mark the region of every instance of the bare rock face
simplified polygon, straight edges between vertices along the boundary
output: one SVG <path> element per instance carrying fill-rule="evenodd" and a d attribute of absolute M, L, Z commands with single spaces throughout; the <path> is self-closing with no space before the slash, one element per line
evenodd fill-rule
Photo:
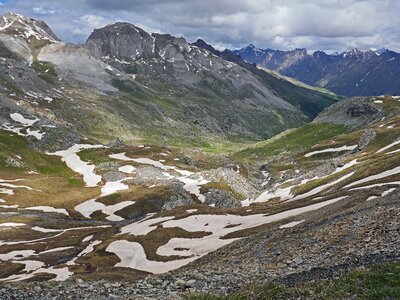
<path fill-rule="evenodd" d="M 116 23 L 107 26 L 101 29 L 95 29 L 86 42 L 86 47 L 90 50 L 93 56 L 97 58 L 102 58 L 108 56 L 119 59 L 130 60 L 140 57 L 147 58 L 155 57 L 155 38 L 151 35 L 143 30 L 129 23 Z"/>
<path fill-rule="evenodd" d="M 107 26 L 101 29 L 95 29 L 86 42 L 86 46 L 94 57 L 101 59 L 106 58 L 110 59 L 112 58 L 127 62 L 133 61 L 139 59 L 150 59 L 154 58 L 161 59 L 171 59 L 181 61 L 185 59 L 184 55 L 190 52 L 192 49 L 184 38 L 174 37 L 168 34 L 160 34 L 148 33 L 140 28 L 128 23 L 116 23 Z"/>
<path fill-rule="evenodd" d="M 236 199 L 234 195 L 230 192 L 216 189 L 210 189 L 205 195 L 205 202 L 203 202 L 207 205 L 213 205 L 214 207 L 221 208 L 228 208 L 238 207 L 242 206 L 240 200 Z"/>
<path fill-rule="evenodd" d="M 364 115 L 373 115 L 379 112 L 379 109 L 375 106 L 371 104 L 367 103 L 355 103 L 349 107 L 347 111 L 347 115 L 356 118 L 360 117 Z"/>
<path fill-rule="evenodd" d="M 376 98 L 370 98 L 354 97 L 356 98 L 349 99 L 345 101 L 342 101 L 328 108 L 319 115 L 314 121 L 316 123 L 331 123 L 344 125 L 348 126 L 352 128 L 360 128 L 363 126 L 374 123 L 375 121 L 379 121 L 384 115 L 381 108 L 372 101 Z"/>

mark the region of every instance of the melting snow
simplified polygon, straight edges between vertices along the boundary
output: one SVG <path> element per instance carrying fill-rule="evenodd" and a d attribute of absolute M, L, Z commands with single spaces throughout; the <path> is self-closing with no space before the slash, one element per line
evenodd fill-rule
<path fill-rule="evenodd" d="M 227 239 L 220 239 L 223 237 L 234 232 L 259 226 L 270 223 L 275 222 L 321 208 L 347 198 L 347 196 L 344 196 L 307 206 L 290 210 L 272 215 L 263 215 L 263 214 L 244 216 L 232 215 L 192 215 L 175 221 L 173 217 L 163 217 L 152 219 L 147 219 L 143 221 L 130 224 L 121 228 L 121 234 L 145 235 L 156 229 L 159 225 L 165 228 L 173 228 L 178 227 L 190 232 L 208 232 L 212 234 L 197 239 L 181 238 L 173 238 L 164 245 L 157 248 L 157 254 L 164 256 L 189 256 L 188 258 L 166 263 L 150 261 L 146 258 L 145 254 L 140 244 L 122 240 L 111 243 L 106 250 L 116 254 L 122 261 L 115 266 L 128 267 L 154 273 L 161 273 L 176 269 L 204 255 L 238 239 L 237 238 Z"/>
<path fill-rule="evenodd" d="M 1 222 L 0 227 L 12 228 L 10 227 L 22 227 L 27 225 L 23 223 L 19 223 L 9 222 L 7 223 L 2 223 Z"/>
<path fill-rule="evenodd" d="M 344 187 L 345 188 L 347 188 L 361 184 L 371 181 L 377 180 L 394 175 L 399 174 L 400 172 L 400 167 L 394 167 L 396 168 L 382 172 L 382 173 L 370 176 L 367 177 L 354 182 Z"/>
<path fill-rule="evenodd" d="M 27 131 L 26 137 L 27 136 L 32 136 L 39 140 L 41 140 L 45 134 L 46 133 L 43 133 L 38 130 L 32 130 L 28 128 Z"/>
<path fill-rule="evenodd" d="M 86 237 L 82 240 L 82 244 L 83 243 L 90 241 L 94 236 L 95 235 L 90 235 Z"/>
<path fill-rule="evenodd" d="M 75 265 L 77 259 L 86 255 L 93 252 L 94 251 L 94 247 L 100 244 L 102 242 L 97 240 L 95 241 L 93 241 L 83 250 L 74 258 L 66 263 L 66 265 Z"/>
<path fill-rule="evenodd" d="M 306 220 L 303 220 L 299 221 L 294 221 L 283 225 L 279 227 L 279 229 L 283 229 L 290 228 L 294 227 L 304 222 Z"/>
<path fill-rule="evenodd" d="M 202 177 L 200 175 L 199 179 L 193 179 L 186 177 L 179 177 L 178 179 L 182 182 L 184 183 L 184 189 L 188 192 L 198 197 L 199 200 L 203 203 L 205 200 L 205 196 L 200 194 L 200 186 L 206 184 L 210 182 L 211 181 L 206 180 Z"/>
<path fill-rule="evenodd" d="M 359 187 L 351 189 L 350 190 L 350 191 L 354 191 L 367 189 L 371 189 L 371 188 L 384 186 L 391 185 L 400 185 L 400 181 L 396 181 L 394 182 L 390 182 L 375 184 L 370 185 L 366 186 Z"/>
<path fill-rule="evenodd" d="M 47 250 L 44 251 L 39 253 L 40 254 L 46 254 L 50 253 L 59 252 L 71 249 L 73 249 L 76 247 L 70 246 L 66 247 L 60 247 Z"/>
<path fill-rule="evenodd" d="M 101 196 L 99 197 L 103 197 L 109 195 L 110 195 L 119 191 L 128 189 L 130 187 L 122 182 L 126 180 L 132 179 L 132 177 L 128 177 L 130 178 L 124 178 L 120 180 L 116 181 L 106 182 L 106 184 L 102 187 L 101 192 Z"/>
<path fill-rule="evenodd" d="M 296 195 L 295 197 L 292 193 L 292 189 L 308 182 L 317 179 L 321 179 L 317 177 L 310 179 L 306 179 L 297 185 L 291 186 L 284 188 L 279 188 L 272 192 L 267 190 L 259 195 L 255 200 L 251 199 L 247 199 L 241 202 L 242 206 L 248 206 L 253 203 L 265 202 L 275 198 L 280 198 L 281 201 L 291 201 L 300 200 L 317 194 L 347 179 L 355 174 L 355 172 L 352 172 L 338 179 L 323 185 L 317 187 L 303 194 Z M 353 161 L 340 168 L 336 169 L 336 170 L 333 174 L 346 169 L 356 164 L 356 161 Z"/>
<path fill-rule="evenodd" d="M 355 174 L 355 172 L 353 172 L 348 174 L 347 174 L 340 178 L 331 182 L 317 187 L 303 194 L 297 196 L 290 200 L 291 201 L 300 200 L 305 198 L 310 197 L 319 193 L 341 182 L 349 178 Z"/>
<path fill-rule="evenodd" d="M 50 155 L 54 155 L 62 157 L 62 161 L 64 161 L 70 169 L 82 175 L 87 187 L 96 187 L 103 178 L 99 175 L 94 174 L 95 166 L 81 160 L 77 153 L 84 149 L 91 149 L 102 148 L 105 146 L 99 145 L 95 145 L 75 144 L 75 145 L 66 150 L 58 151 L 54 153 L 47 153 Z"/>
<path fill-rule="evenodd" d="M 11 115 L 10 113 L 10 118 L 14 121 L 20 123 L 24 127 L 14 127 L 7 123 L 2 125 L 2 129 L 15 133 L 20 136 L 26 137 L 27 136 L 32 136 L 39 140 L 41 140 L 45 134 L 46 133 L 43 133 L 38 130 L 32 130 L 28 128 L 38 121 L 40 119 L 34 118 L 36 119 L 26 119 L 25 117 L 18 113 L 12 113 Z M 24 135 L 21 131 L 25 128 L 26 128 L 27 133 L 25 134 Z"/>
<path fill-rule="evenodd" d="M 105 218 L 110 221 L 115 221 L 115 222 L 124 220 L 123 218 L 116 215 L 114 214 L 117 212 L 135 203 L 134 201 L 125 201 L 112 205 L 107 206 L 102 203 L 96 202 L 96 199 L 92 199 L 82 203 L 74 207 L 76 208 L 73 208 L 85 217 L 89 219 L 91 214 L 97 211 L 100 211 L 108 216 Z"/>
<path fill-rule="evenodd" d="M 147 259 L 146 255 L 143 248 L 139 243 L 135 242 L 131 242 L 124 240 L 120 240 L 111 243 L 106 249 L 107 252 L 114 253 L 119 257 L 121 261 L 114 266 L 121 267 L 130 268 L 152 273 L 157 274 L 165 273 L 178 268 L 187 264 L 196 259 L 195 257 L 185 259 L 166 262 L 155 261 L 151 261 Z"/>
<path fill-rule="evenodd" d="M 310 157 L 319 154 L 324 153 L 337 152 L 348 151 L 356 149 L 358 145 L 354 145 L 350 146 L 345 145 L 345 146 L 334 148 L 330 148 L 322 150 L 312 152 L 305 154 L 305 157 Z"/>
<path fill-rule="evenodd" d="M 4 188 L 0 188 L 0 194 L 12 195 L 14 194 L 13 190 Z"/>
<path fill-rule="evenodd" d="M 400 144 L 400 140 L 399 140 L 397 141 L 396 141 L 378 150 L 376 153 L 380 153 L 385 151 L 395 146 Z"/>
<path fill-rule="evenodd" d="M 62 214 L 69 216 L 69 214 L 67 210 L 65 209 L 49 207 L 50 206 L 36 206 L 34 207 L 29 207 L 24 209 L 29 210 L 36 210 L 46 212 Z"/>
<path fill-rule="evenodd" d="M 31 228 L 32 230 L 44 233 L 51 233 L 58 232 L 62 232 L 63 230 L 54 229 L 50 229 L 37 226 Z"/>
<path fill-rule="evenodd" d="M 17 259 L 21 259 L 35 255 L 37 253 L 33 250 L 14 250 L 16 251 L 11 251 L 7 253 L 4 254 L 0 254 L 0 261 L 5 261 Z"/>
<path fill-rule="evenodd" d="M 392 188 L 388 190 L 383 192 L 381 196 L 383 197 L 388 195 L 395 191 L 396 189 L 397 188 Z"/>
<path fill-rule="evenodd" d="M 186 170 L 182 170 L 177 168 L 173 166 L 164 165 L 162 162 L 147 158 L 131 158 L 127 157 L 125 153 L 121 153 L 117 154 L 112 154 L 108 156 L 111 158 L 116 159 L 124 161 L 132 161 L 141 164 L 150 165 L 159 169 L 167 171 L 174 171 L 182 175 L 181 177 L 175 177 L 180 181 L 184 184 L 184 189 L 188 192 L 197 196 L 202 203 L 205 199 L 203 195 L 200 194 L 200 190 L 199 186 L 203 185 L 209 182 L 200 176 L 196 179 L 190 178 L 188 177 L 195 174 Z M 171 175 L 170 174 L 166 172 L 162 174 L 169 179 L 176 178 Z M 178 158 L 174 160 L 179 160 Z"/>
<path fill-rule="evenodd" d="M 10 113 L 10 118 L 16 122 L 20 123 L 25 126 L 31 126 L 39 120 L 40 119 L 34 118 L 36 119 L 28 119 L 26 118 L 22 115 L 18 113 L 12 113 L 11 115 Z"/>

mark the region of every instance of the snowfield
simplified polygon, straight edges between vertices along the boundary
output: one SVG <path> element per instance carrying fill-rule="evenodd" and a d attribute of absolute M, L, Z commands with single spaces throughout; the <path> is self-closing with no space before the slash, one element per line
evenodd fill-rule
<path fill-rule="evenodd" d="M 238 238 L 222 239 L 226 235 L 263 225 L 279 221 L 308 212 L 313 211 L 347 198 L 347 196 L 344 196 L 303 207 L 286 211 L 272 215 L 266 215 L 262 214 L 245 216 L 231 215 L 193 215 L 177 220 L 172 217 L 165 217 L 143 220 L 145 221 L 130 224 L 121 228 L 121 234 L 142 235 L 147 235 L 159 226 L 166 228 L 173 228 L 177 227 L 189 232 L 203 232 L 209 234 L 201 238 L 172 238 L 164 245 L 160 246 L 157 250 L 157 254 L 163 256 L 185 256 L 188 258 L 167 262 L 157 262 L 147 260 L 143 247 L 139 244 L 123 240 L 116 241 L 111 243 L 106 250 L 117 255 L 122 261 L 115 266 L 128 267 L 156 274 L 167 272 L 187 264 L 194 260 L 235 241 Z"/>

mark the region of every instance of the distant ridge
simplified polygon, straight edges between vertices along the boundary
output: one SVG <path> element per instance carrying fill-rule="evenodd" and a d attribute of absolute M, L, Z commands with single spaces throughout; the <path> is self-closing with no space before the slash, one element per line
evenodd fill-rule
<path fill-rule="evenodd" d="M 337 94 L 347 96 L 364 96 L 373 95 L 375 96 L 385 94 L 396 95 L 400 95 L 400 79 L 398 75 L 400 72 L 400 54 L 385 48 L 362 50 L 356 48 L 340 53 L 328 54 L 322 51 L 317 51 L 311 54 L 308 53 L 306 49 L 298 49 L 287 51 L 258 48 L 251 44 L 241 49 L 232 51 L 248 62 L 257 64 L 258 66 L 270 69 L 308 84 L 329 89 Z"/>

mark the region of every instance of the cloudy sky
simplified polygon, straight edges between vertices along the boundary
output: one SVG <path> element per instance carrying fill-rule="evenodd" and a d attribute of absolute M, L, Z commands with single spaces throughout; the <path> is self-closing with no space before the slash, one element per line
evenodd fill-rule
<path fill-rule="evenodd" d="M 0 0 L 0 12 L 14 11 L 35 18 L 45 20 L 61 39 L 72 42 L 84 42 L 93 29 L 117 21 L 128 21 L 148 31 L 169 33 L 187 38 L 191 42 L 201 37 L 218 48 L 239 48 L 251 43 L 259 47 L 283 49 L 304 48 L 312 50 L 342 51 L 355 47 L 362 49 L 385 47 L 400 52 L 400 0 L 394 0 L 65 0 Z"/>

